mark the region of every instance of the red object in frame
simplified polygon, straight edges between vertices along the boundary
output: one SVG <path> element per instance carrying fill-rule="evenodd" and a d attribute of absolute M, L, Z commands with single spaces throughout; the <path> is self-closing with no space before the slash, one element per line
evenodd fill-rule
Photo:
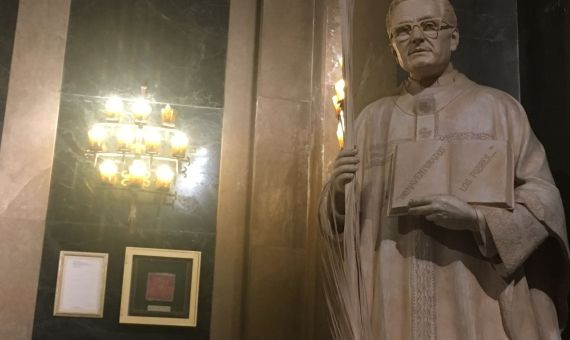
<path fill-rule="evenodd" d="M 176 275 L 171 273 L 148 273 L 147 280 L 147 286 L 145 295 L 145 299 L 149 301 L 172 302 L 174 298 L 175 285 L 175 281 Z"/>

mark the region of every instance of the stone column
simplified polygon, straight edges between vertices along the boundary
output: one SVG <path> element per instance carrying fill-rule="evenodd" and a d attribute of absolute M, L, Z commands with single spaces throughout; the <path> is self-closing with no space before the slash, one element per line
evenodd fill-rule
<path fill-rule="evenodd" d="M 0 185 L 2 192 L 0 199 L 0 281 L 2 285 L 0 292 L 0 305 L 4 306 L 0 312 L 0 338 L 14 340 L 31 338 L 40 261 L 48 199 L 49 187 L 60 98 L 60 93 L 70 0 L 56 0 L 44 1 L 20 0 L 9 87 L 0 154 Z"/>

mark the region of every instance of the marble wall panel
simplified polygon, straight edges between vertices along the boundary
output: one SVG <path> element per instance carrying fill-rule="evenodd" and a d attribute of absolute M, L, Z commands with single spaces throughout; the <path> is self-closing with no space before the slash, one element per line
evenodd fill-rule
<path fill-rule="evenodd" d="M 467 75 L 473 80 L 484 85 L 498 88 L 520 99 L 519 62 L 517 12 L 517 0 L 498 1 L 490 0 L 453 0 L 458 17 L 460 37 L 460 46 L 453 58 L 456 67 Z"/>
<path fill-rule="evenodd" d="M 250 237 L 252 245 L 281 246 L 295 248 L 302 248 L 306 246 L 306 240 L 308 173 L 308 160 L 310 149 L 309 139 L 311 131 L 310 103 L 259 97 L 257 109 L 253 167 L 254 177 L 251 200 L 252 204 Z"/>
<path fill-rule="evenodd" d="M 272 247 L 261 246 L 252 248 L 249 269 L 251 273 L 247 295 L 251 297 L 248 301 L 246 309 L 247 320 L 245 326 L 243 339 L 266 339 L 279 340 L 304 339 L 303 321 L 306 316 L 306 308 L 303 303 L 303 277 L 303 270 L 306 259 L 306 251 L 301 249 L 294 250 L 288 247 Z"/>
<path fill-rule="evenodd" d="M 223 108 L 224 69 L 227 41 L 229 0 L 211 0 L 171 1 L 155 0 L 133 1 L 95 0 L 73 1 L 70 22 L 69 42 L 66 53 L 66 79 L 62 92 L 105 96 L 110 93 L 127 94 L 137 93 L 141 84 L 147 84 L 151 92 L 165 102 Z"/>
<path fill-rule="evenodd" d="M 7 94 L 8 94 L 8 86 L 14 40 L 18 10 L 19 0 L 5 0 L 0 3 L 0 25 L 0 138 L 2 133 L 2 127 L 4 118 Z"/>
<path fill-rule="evenodd" d="M 33 339 L 70 339 L 82 336 L 87 331 L 93 338 L 126 339 L 209 339 L 212 294 L 217 204 L 227 27 L 228 0 L 183 0 L 161 1 L 154 0 L 116 1 L 74 0 L 71 4 L 69 36 L 65 58 L 64 74 L 46 227 L 34 324 Z M 181 173 L 176 180 L 176 196 L 167 198 L 166 205 L 161 194 L 147 194 L 129 190 L 115 190 L 101 185 L 91 158 L 85 156 L 88 130 L 93 123 L 103 121 L 104 104 L 108 95 L 117 94 L 127 98 L 139 95 L 141 83 L 148 86 L 147 94 L 152 103 L 151 124 L 159 124 L 159 110 L 168 102 L 177 112 L 177 128 L 189 136 L 191 145 L 199 154 L 194 155 L 185 169 L 187 176 Z M 118 321 L 124 253 L 126 246 L 202 251 L 198 323 L 196 328 L 120 325 Z M 92 251 L 110 253 L 105 310 L 103 319 L 52 317 L 59 250 Z M 129 224 L 130 208 L 136 205 L 136 219 L 133 225 Z"/>
<path fill-rule="evenodd" d="M 195 338 L 195 339 L 208 339 L 211 310 L 211 292 L 213 280 L 213 258 L 215 235 L 199 233 L 155 230 L 146 230 L 131 234 L 124 228 L 94 228 L 89 225 L 83 225 L 47 222 L 39 285 L 33 339 L 42 340 L 77 339 L 81 338 L 96 339 L 126 339 L 149 340 L 162 339 L 167 340 Z M 190 249 L 202 252 L 202 257 L 198 303 L 198 323 L 196 328 L 118 324 L 119 316 L 125 248 L 128 246 L 169 249 Z M 52 317 L 59 255 L 60 250 L 70 250 L 109 253 L 109 259 L 104 308 L 104 317 L 100 319 L 57 317 Z"/>
<path fill-rule="evenodd" d="M 311 79 L 314 0 L 288 0 L 285 12 L 283 2 L 279 0 L 264 0 L 262 8 L 262 22 L 260 34 L 260 41 L 258 89 L 258 95 L 267 97 L 300 100 L 311 100 Z"/>

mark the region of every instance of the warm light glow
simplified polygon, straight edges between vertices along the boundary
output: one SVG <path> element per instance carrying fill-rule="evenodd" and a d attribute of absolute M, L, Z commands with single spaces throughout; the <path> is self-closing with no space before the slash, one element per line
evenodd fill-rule
<path fill-rule="evenodd" d="M 174 172 L 170 166 L 166 165 L 160 165 L 156 170 L 156 180 L 155 184 L 157 188 L 162 189 L 169 189 L 172 182 L 174 178 Z"/>
<path fill-rule="evenodd" d="M 128 126 L 123 126 L 118 130 L 116 135 L 117 141 L 117 145 L 120 150 L 128 150 L 131 146 L 135 138 L 135 134 L 132 127 Z"/>
<path fill-rule="evenodd" d="M 110 160 L 105 160 L 100 164 L 99 168 L 99 172 L 100 176 L 102 182 L 112 184 L 115 182 L 117 173 L 118 173 L 118 169 L 117 165 L 114 161 Z"/>
<path fill-rule="evenodd" d="M 188 137 L 184 134 L 180 132 L 176 132 L 172 137 L 170 141 L 171 147 L 171 152 L 173 156 L 178 157 L 184 157 L 189 143 Z"/>
<path fill-rule="evenodd" d="M 105 113 L 107 120 L 119 120 L 120 116 L 120 115 L 123 111 L 123 101 L 120 97 L 116 96 L 112 96 L 106 101 L 105 108 Z"/>
<path fill-rule="evenodd" d="M 144 134 L 143 129 L 137 128 L 135 132 L 135 138 L 133 143 L 131 146 L 131 152 L 132 152 L 138 155 L 143 154 L 145 151 L 144 138 Z"/>
<path fill-rule="evenodd" d="M 202 147 L 198 149 L 196 153 L 196 156 L 201 157 L 207 156 L 208 152 L 206 148 L 204 147 Z"/>
<path fill-rule="evenodd" d="M 332 98 L 332 100 L 334 107 L 336 113 L 338 114 L 342 109 L 342 102 L 339 100 L 337 95 L 334 95 Z"/>
<path fill-rule="evenodd" d="M 144 143 L 146 148 L 146 152 L 149 153 L 158 153 L 160 148 L 161 141 L 162 139 L 160 133 L 154 129 L 149 128 L 145 128 L 144 135 Z"/>
<path fill-rule="evenodd" d="M 135 159 L 131 164 L 128 169 L 128 173 L 126 177 L 127 181 L 125 182 L 132 185 L 147 186 L 150 184 L 148 183 L 149 173 L 147 167 L 144 161 L 140 159 Z"/>
<path fill-rule="evenodd" d="M 143 177 L 147 176 L 148 171 L 145 162 L 142 160 L 138 159 L 133 161 L 131 165 L 129 167 L 129 174 L 133 177 Z"/>
<path fill-rule="evenodd" d="M 99 125 L 94 125 L 88 132 L 88 136 L 90 144 L 91 149 L 97 150 L 101 150 L 103 146 L 103 142 L 105 141 L 106 137 L 107 136 L 106 131 L 103 126 Z"/>
<path fill-rule="evenodd" d="M 340 149 L 344 147 L 344 133 L 343 129 L 342 124 L 343 123 L 339 122 L 337 128 L 337 138 L 339 145 Z"/>
<path fill-rule="evenodd" d="M 343 78 L 335 83 L 335 89 L 337 97 L 337 98 L 339 102 L 345 99 L 345 82 Z"/>
<path fill-rule="evenodd" d="M 148 117 L 152 111 L 152 108 L 148 100 L 145 99 L 141 97 L 136 99 L 133 103 L 131 108 L 133 117 L 137 121 L 142 122 L 146 121 Z"/>
<path fill-rule="evenodd" d="M 169 104 L 167 104 L 161 111 L 161 117 L 162 123 L 163 125 L 173 127 L 175 122 L 175 111 L 173 110 Z"/>

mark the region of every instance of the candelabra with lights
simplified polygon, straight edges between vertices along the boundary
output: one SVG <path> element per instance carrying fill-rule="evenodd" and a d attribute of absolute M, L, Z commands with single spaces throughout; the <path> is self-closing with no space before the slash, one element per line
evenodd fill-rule
<path fill-rule="evenodd" d="M 174 185 L 179 174 L 186 175 L 186 170 L 190 160 L 188 154 L 192 155 L 189 149 L 189 137 L 175 127 L 176 111 L 168 104 L 160 109 L 160 124 L 152 124 L 151 116 L 154 106 L 159 106 L 146 98 L 146 88 L 142 87 L 142 96 L 131 99 L 126 99 L 114 96 L 107 99 L 104 111 L 104 121 L 95 123 L 88 132 L 89 145 L 86 151 L 86 155 L 93 163 L 98 172 L 100 183 L 110 189 L 128 190 L 132 193 L 129 205 L 129 228 L 132 233 L 135 229 L 136 211 L 136 195 L 140 192 L 149 193 L 160 197 L 160 204 L 164 204 L 168 201 L 172 202 L 176 196 Z"/>

